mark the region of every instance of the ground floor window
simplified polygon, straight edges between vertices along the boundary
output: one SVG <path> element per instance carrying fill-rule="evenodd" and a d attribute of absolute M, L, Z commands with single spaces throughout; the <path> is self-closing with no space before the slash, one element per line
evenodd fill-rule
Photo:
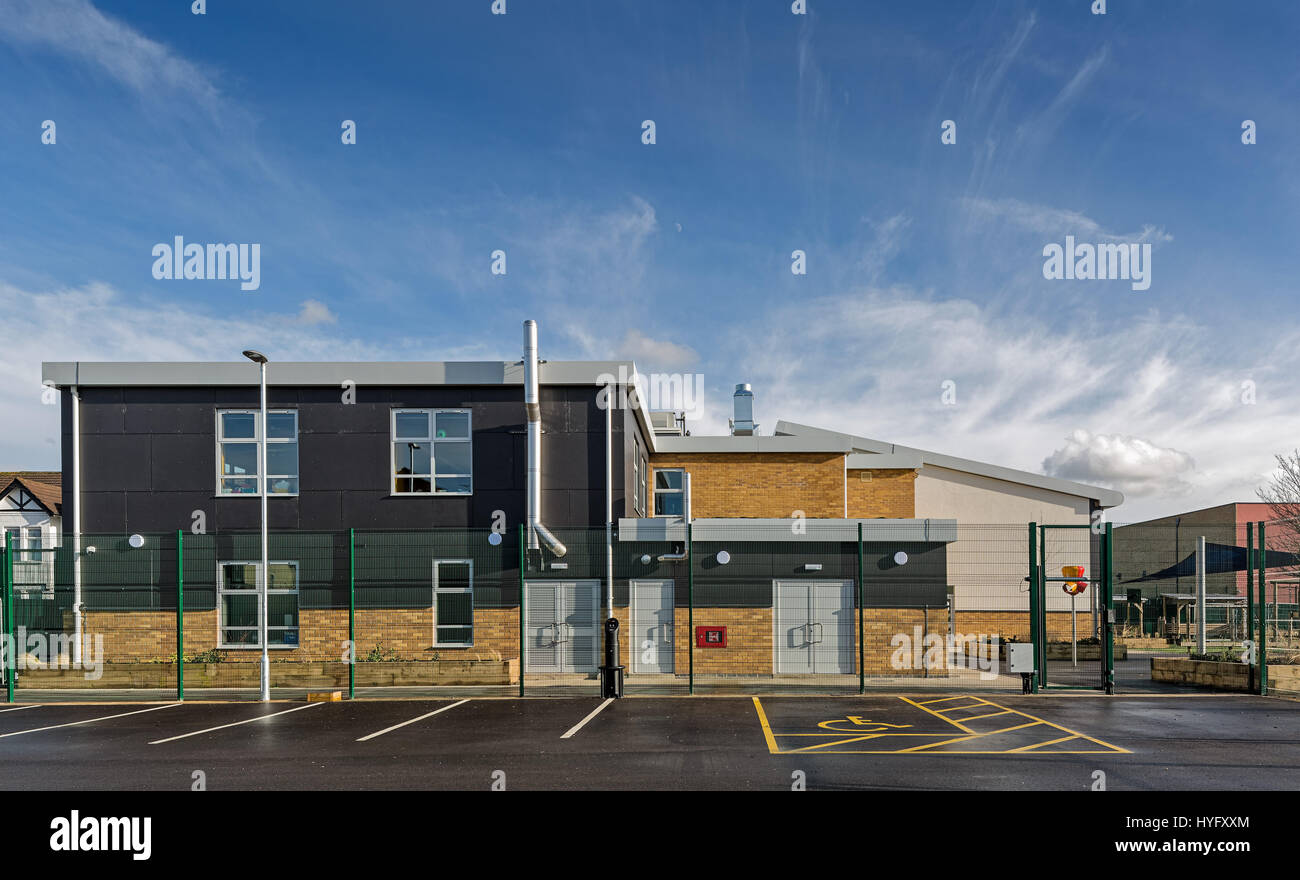
<path fill-rule="evenodd" d="M 222 648 L 260 648 L 259 629 L 261 607 L 260 582 L 261 562 L 232 561 L 219 563 L 218 586 L 220 610 L 220 644 Z M 268 648 L 296 647 L 299 643 L 299 594 L 298 562 L 271 561 L 267 595 L 269 610 L 267 620 Z"/>
<path fill-rule="evenodd" d="M 433 569 L 434 641 L 435 646 L 468 647 L 473 645 L 473 583 L 472 560 L 435 560 Z"/>

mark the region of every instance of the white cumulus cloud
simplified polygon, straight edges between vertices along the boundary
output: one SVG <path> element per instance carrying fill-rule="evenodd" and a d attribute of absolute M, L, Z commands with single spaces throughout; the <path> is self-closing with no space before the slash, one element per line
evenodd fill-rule
<path fill-rule="evenodd" d="M 1087 483 L 1110 485 L 1132 495 L 1160 494 L 1165 496 L 1186 494 L 1193 486 L 1182 478 L 1195 470 L 1195 462 L 1191 454 L 1172 448 L 1162 447 L 1142 438 L 1123 434 L 1096 434 L 1084 429 L 1076 429 L 1066 439 L 1065 445 L 1054 451 L 1043 461 L 1043 469 L 1048 475 Z"/>

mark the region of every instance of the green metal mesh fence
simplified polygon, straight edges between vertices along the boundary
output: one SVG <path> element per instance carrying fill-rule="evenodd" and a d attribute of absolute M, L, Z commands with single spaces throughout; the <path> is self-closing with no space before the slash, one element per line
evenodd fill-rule
<path fill-rule="evenodd" d="M 618 660 L 627 694 L 851 693 L 876 689 L 1019 690 L 1023 681 L 1008 670 L 1007 644 L 1039 638 L 1044 683 L 1095 688 L 1101 680 L 1106 614 L 1113 610 L 1120 690 L 1152 686 L 1152 657 L 1172 656 L 1195 641 L 1196 538 L 1206 537 L 1208 644 L 1235 652 L 1254 633 L 1275 669 L 1292 663 L 1300 646 L 1294 535 L 1272 525 L 1265 554 L 1247 552 L 1258 533 L 1237 524 L 1115 526 L 1112 610 L 1102 600 L 1103 538 L 1091 529 L 1038 529 L 1033 554 L 1041 582 L 1036 623 L 1032 613 L 1028 524 L 987 525 L 932 521 L 793 521 L 640 521 L 622 531 L 558 529 L 560 546 L 529 546 L 521 528 L 498 535 L 485 529 L 271 533 L 264 616 L 273 696 L 299 696 L 307 690 L 337 690 L 356 697 L 383 695 L 598 695 L 607 617 L 618 619 Z M 263 616 L 261 542 L 259 533 L 185 534 L 85 535 L 39 549 L 17 547 L 5 557 L 6 607 L 8 685 L 32 698 L 257 697 Z M 1064 566 L 1083 566 L 1089 587 L 1071 597 L 1059 583 Z M 1279 671 L 1273 686 L 1282 690 L 1293 680 Z M 1248 578 L 1257 599 L 1247 615 Z"/>

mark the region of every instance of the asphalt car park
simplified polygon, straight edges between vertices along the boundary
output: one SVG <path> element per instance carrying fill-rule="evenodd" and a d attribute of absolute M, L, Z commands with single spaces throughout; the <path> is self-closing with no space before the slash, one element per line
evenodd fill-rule
<path fill-rule="evenodd" d="M 824 789 L 1090 789 L 1102 777 L 1110 790 L 1247 790 L 1300 788 L 1300 703 L 1252 696 L 1080 696 L 927 694 L 836 697 L 630 697 L 622 700 L 485 698 L 248 703 L 238 702 L 27 704 L 0 707 L 0 787 L 9 790 L 81 789 L 229 790 L 524 789 Z"/>

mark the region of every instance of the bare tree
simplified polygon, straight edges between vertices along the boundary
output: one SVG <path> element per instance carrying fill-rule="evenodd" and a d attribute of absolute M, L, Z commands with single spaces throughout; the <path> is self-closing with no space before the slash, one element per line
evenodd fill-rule
<path fill-rule="evenodd" d="M 1266 524 L 1267 550 L 1293 554 L 1292 558 L 1300 558 L 1300 449 L 1290 455 L 1275 455 L 1278 469 L 1265 486 L 1257 490 L 1258 497 L 1270 506 L 1274 520 Z M 1292 578 L 1300 573 L 1300 565 L 1293 564 L 1280 567 Z"/>

